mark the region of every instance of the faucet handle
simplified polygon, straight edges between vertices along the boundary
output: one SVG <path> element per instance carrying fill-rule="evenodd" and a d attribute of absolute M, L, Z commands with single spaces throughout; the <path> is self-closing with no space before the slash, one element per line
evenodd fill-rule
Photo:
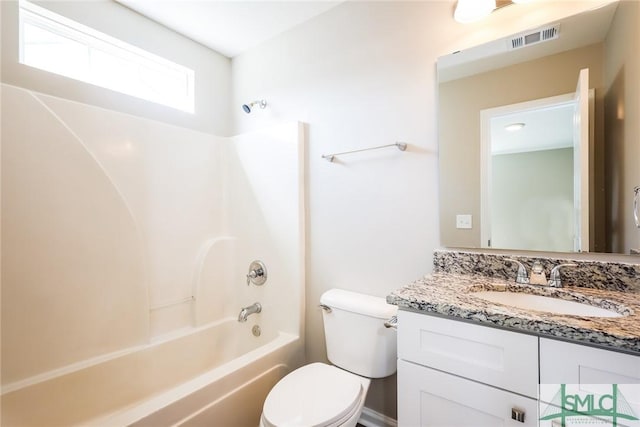
<path fill-rule="evenodd" d="M 574 263 L 563 263 L 553 267 L 550 273 L 548 285 L 552 287 L 562 287 L 560 272 L 560 269 L 566 267 L 575 267 L 578 265 Z"/>
<path fill-rule="evenodd" d="M 530 281 L 531 284 L 540 285 L 547 285 L 547 280 L 546 276 L 545 271 L 540 261 L 535 261 L 531 268 Z"/>
<path fill-rule="evenodd" d="M 265 264 L 262 261 L 256 260 L 251 263 L 249 267 L 249 271 L 246 276 L 248 286 L 252 283 L 258 286 L 262 285 L 266 282 L 267 278 L 267 273 Z"/>
<path fill-rule="evenodd" d="M 521 284 L 529 284 L 529 278 L 527 274 L 526 267 L 519 261 L 515 259 L 509 259 L 509 261 L 516 263 L 518 266 L 517 274 L 516 279 L 516 283 Z"/>
<path fill-rule="evenodd" d="M 533 265 L 532 264 L 531 273 L 534 274 L 545 274 L 544 269 L 542 265 L 539 261 L 535 261 Z"/>

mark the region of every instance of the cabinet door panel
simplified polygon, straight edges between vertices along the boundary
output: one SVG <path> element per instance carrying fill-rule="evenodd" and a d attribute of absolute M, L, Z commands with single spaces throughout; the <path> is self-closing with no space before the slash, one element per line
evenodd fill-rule
<path fill-rule="evenodd" d="M 541 383 L 556 384 L 562 383 L 569 384 L 640 384 L 640 356 L 636 356 L 559 341 L 540 338 L 540 355 Z"/>
<path fill-rule="evenodd" d="M 398 316 L 398 357 L 413 362 L 525 395 L 533 398 L 537 397 L 538 371 L 538 337 L 473 324 L 404 311 L 399 311 Z"/>
<path fill-rule="evenodd" d="M 598 386 L 616 384 L 635 414 L 640 414 L 640 356 L 636 356 L 622 353 L 543 338 L 540 338 L 540 383 L 544 385 L 569 384 L 578 384 L 580 391 L 597 395 L 610 392 L 610 388 Z M 548 401 L 550 397 L 544 393 L 541 400 Z M 553 388 L 545 387 L 545 391 Z"/>
<path fill-rule="evenodd" d="M 398 364 L 398 379 L 400 386 L 398 392 L 398 427 L 537 427 L 538 407 L 536 400 L 511 393 L 408 362 L 399 359 Z M 513 408 L 524 412 L 524 422 L 515 421 L 511 417 Z"/>

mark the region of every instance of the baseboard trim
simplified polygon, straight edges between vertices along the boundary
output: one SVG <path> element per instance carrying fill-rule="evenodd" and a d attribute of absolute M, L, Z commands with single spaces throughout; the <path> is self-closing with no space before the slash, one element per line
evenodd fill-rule
<path fill-rule="evenodd" d="M 397 427 L 398 425 L 396 420 L 385 415 L 370 409 L 366 407 L 364 407 L 361 415 L 358 421 L 358 423 L 366 427 Z"/>

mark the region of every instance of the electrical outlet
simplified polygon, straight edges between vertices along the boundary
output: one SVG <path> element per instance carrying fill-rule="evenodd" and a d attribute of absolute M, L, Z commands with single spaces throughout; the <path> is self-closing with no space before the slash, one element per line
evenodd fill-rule
<path fill-rule="evenodd" d="M 472 215 L 470 214 L 458 214 L 460 215 L 456 215 L 456 228 L 459 229 L 472 229 Z"/>

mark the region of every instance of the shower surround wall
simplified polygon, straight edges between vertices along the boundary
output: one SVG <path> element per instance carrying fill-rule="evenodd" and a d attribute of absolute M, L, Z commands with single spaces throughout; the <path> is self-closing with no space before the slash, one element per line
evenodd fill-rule
<path fill-rule="evenodd" d="M 2 84 L 2 368 L 3 394 L 91 365 L 120 352 L 206 324 L 237 316 L 241 307 L 259 301 L 264 307 L 259 319 L 279 331 L 299 336 L 302 316 L 304 243 L 302 177 L 303 142 L 301 124 L 289 123 L 235 137 L 225 138 L 45 95 Z M 245 276 L 249 263 L 256 258 L 265 262 L 270 276 L 261 288 L 246 285 Z"/>

